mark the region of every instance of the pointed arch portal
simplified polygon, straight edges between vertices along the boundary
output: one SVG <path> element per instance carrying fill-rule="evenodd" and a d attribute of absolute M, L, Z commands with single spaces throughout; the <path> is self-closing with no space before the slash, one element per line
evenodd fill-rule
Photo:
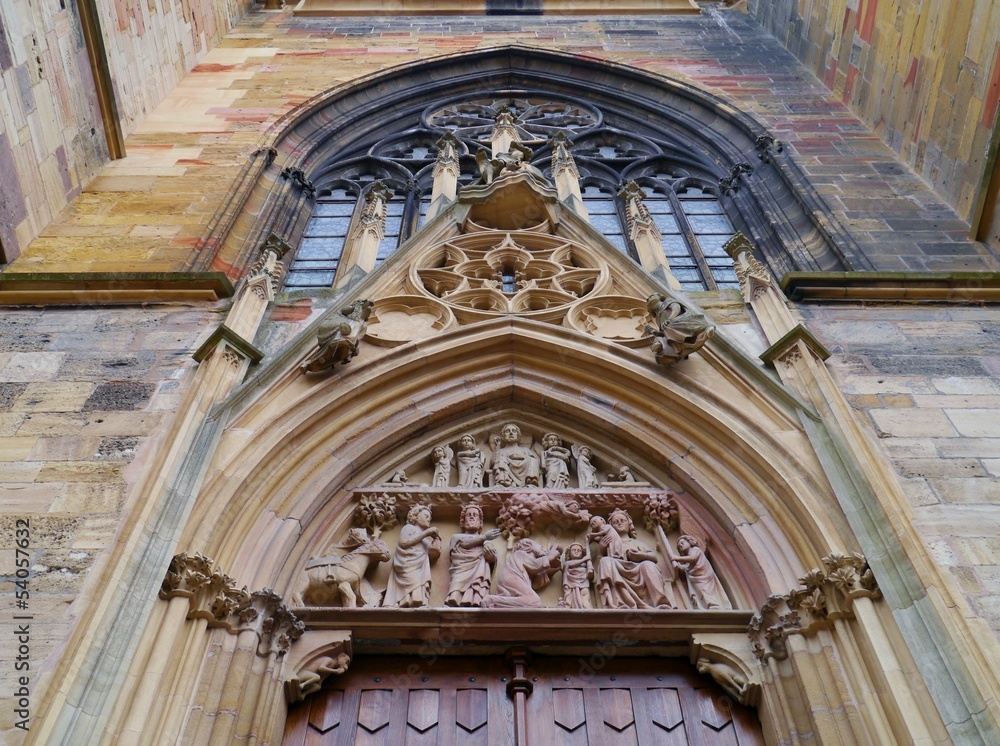
<path fill-rule="evenodd" d="M 443 714 L 472 735 L 484 710 L 508 713 L 515 743 L 535 743 L 544 728 L 587 729 L 591 743 L 605 743 L 600 729 L 671 732 L 680 721 L 693 744 L 701 727 L 742 729 L 756 706 L 766 743 L 939 742 L 960 734 L 988 744 L 992 721 L 941 709 L 961 699 L 968 713 L 982 713 L 993 676 L 947 659 L 946 599 L 926 599 L 921 573 L 931 572 L 890 511 L 905 500 L 823 365 L 825 350 L 791 316 L 768 268 L 856 266 L 861 260 L 788 159 L 773 153 L 731 198 L 766 261 L 742 235 L 727 243 L 746 304 L 772 345 L 758 360 L 709 323 L 692 302 L 610 243 L 572 200 L 573 158 L 552 152 L 552 178 L 507 150 L 476 183 L 466 184 L 380 266 L 314 298 L 326 310 L 296 327 L 286 344 L 255 345 L 316 187 L 346 177 L 334 167 L 383 141 L 408 154 L 430 140 L 400 138 L 396 121 L 417 121 L 467 98 L 540 92 L 591 107 L 592 125 L 642 130 L 629 148 L 683 149 L 688 167 L 722 178 L 754 151 L 761 126 L 702 91 L 624 67 L 514 46 L 407 64 L 316 97 L 280 120 L 213 223 L 197 262 L 245 275 L 226 321 L 197 352 L 198 371 L 161 452 L 149 463 L 135 508 L 108 569 L 105 594 L 80 628 L 117 654 L 75 663 L 37 742 L 83 743 L 103 732 L 108 743 L 280 743 L 291 711 L 288 736 L 305 740 L 350 720 L 380 738 L 407 724 L 426 734 Z M 612 640 L 615 653 L 598 683 L 569 669 Z M 377 679 L 426 664 L 430 655 L 449 664 L 405 685 Z M 628 230 L 658 235 L 633 189 Z M 379 194 L 363 217 L 377 236 Z M 592 152 L 613 147 L 594 137 Z"/>

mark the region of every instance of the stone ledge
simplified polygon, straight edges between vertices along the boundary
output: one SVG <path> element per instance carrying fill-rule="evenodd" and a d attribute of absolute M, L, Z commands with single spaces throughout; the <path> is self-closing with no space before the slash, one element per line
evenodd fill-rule
<path fill-rule="evenodd" d="M 125 272 L 121 273 L 55 272 L 10 272 L 0 274 L 0 305 L 62 305 L 138 303 L 161 303 L 183 301 L 214 301 L 231 296 L 235 290 L 229 278 L 223 272 Z"/>
<path fill-rule="evenodd" d="M 821 300 L 867 301 L 916 301 L 921 300 L 985 302 L 1000 302 L 1000 272 L 880 272 L 859 271 L 855 272 L 789 272 L 782 279 L 779 286 L 790 299 L 798 301 Z"/>
<path fill-rule="evenodd" d="M 444 638 L 456 642 L 470 643 L 502 641 L 506 644 L 559 641 L 565 643 L 611 639 L 616 633 L 632 641 L 662 641 L 687 642 L 693 629 L 702 632 L 745 633 L 754 611 L 667 610 L 639 609 L 613 610 L 574 610 L 554 608 L 534 609 L 428 609 L 336 608 L 306 607 L 292 609 L 295 616 L 305 622 L 307 629 L 351 630 L 355 638 L 374 640 L 383 639 L 424 643 Z"/>

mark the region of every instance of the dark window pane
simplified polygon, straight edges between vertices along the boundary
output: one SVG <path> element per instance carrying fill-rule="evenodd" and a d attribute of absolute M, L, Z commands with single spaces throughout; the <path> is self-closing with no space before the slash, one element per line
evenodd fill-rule
<path fill-rule="evenodd" d="M 728 220 L 724 215 L 694 215 L 689 217 L 689 222 L 693 230 L 696 234 L 707 233 L 719 233 L 732 234 L 733 230 L 731 225 Z"/>
<path fill-rule="evenodd" d="M 350 217 L 353 214 L 356 204 L 354 200 L 347 202 L 321 202 L 317 204 L 313 213 L 313 218 L 320 217 L 346 216 Z"/>
<path fill-rule="evenodd" d="M 622 232 L 622 226 L 617 215 L 592 215 L 590 221 L 592 226 L 601 233 L 618 233 Z"/>
<path fill-rule="evenodd" d="M 669 214 L 653 214 L 652 216 L 655 223 L 660 230 L 662 234 L 670 234 L 679 233 L 680 229 L 675 217 Z"/>
<path fill-rule="evenodd" d="M 705 290 L 706 288 L 705 283 L 700 281 L 696 282 L 685 282 L 681 281 L 680 283 L 682 290 L 694 291 Z"/>
<path fill-rule="evenodd" d="M 672 208 L 671 203 L 666 198 L 647 198 L 644 202 L 650 212 L 654 214 L 661 213 L 672 213 Z"/>
<path fill-rule="evenodd" d="M 298 287 L 328 287 L 332 286 L 335 272 L 335 267 L 328 271 L 290 271 L 285 285 L 285 289 L 292 289 Z"/>
<path fill-rule="evenodd" d="M 728 234 L 703 234 L 698 236 L 698 242 L 704 254 L 707 258 L 721 258 L 731 261 L 723 246 L 732 237 Z"/>
<path fill-rule="evenodd" d="M 331 260 L 335 262 L 340 258 L 344 243 L 344 237 L 317 238 L 304 238 L 296 255 L 296 260 L 302 259 L 307 260 Z"/>
<path fill-rule="evenodd" d="M 314 217 L 308 224 L 305 231 L 305 236 L 345 236 L 350 226 L 351 217 Z"/>
<path fill-rule="evenodd" d="M 685 213 L 689 215 L 698 214 L 721 214 L 723 211 L 721 206 L 717 200 L 698 200 L 682 199 L 682 206 Z"/>
<path fill-rule="evenodd" d="M 614 214 L 617 212 L 616 207 L 613 201 L 609 199 L 605 199 L 603 200 L 584 200 L 584 204 L 589 214 Z"/>

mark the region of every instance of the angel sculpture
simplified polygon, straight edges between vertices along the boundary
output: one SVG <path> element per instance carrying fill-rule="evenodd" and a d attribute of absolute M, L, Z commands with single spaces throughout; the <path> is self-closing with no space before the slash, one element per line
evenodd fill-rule
<path fill-rule="evenodd" d="M 491 436 L 491 445 L 493 452 L 491 467 L 492 486 L 511 488 L 529 486 L 540 486 L 540 458 L 531 448 L 523 446 L 520 442 L 521 432 L 517 425 L 510 423 L 503 426 L 500 436 Z"/>
<path fill-rule="evenodd" d="M 651 345 L 656 362 L 663 365 L 670 365 L 685 359 L 692 353 L 702 348 L 715 332 L 715 326 L 703 315 L 690 310 L 680 303 L 663 295 L 654 293 L 647 298 L 647 309 L 652 316 L 656 326 L 644 326 L 644 332 L 654 338 Z"/>
<path fill-rule="evenodd" d="M 488 151 L 481 147 L 476 153 L 476 161 L 480 174 L 480 179 L 483 185 L 488 185 L 492 183 L 502 166 L 495 162 L 490 156 Z"/>
<path fill-rule="evenodd" d="M 571 447 L 572 454 L 576 462 L 576 466 L 578 485 L 580 489 L 591 489 L 600 487 L 597 475 L 597 470 L 592 461 L 592 452 L 589 446 L 579 446 L 574 443 Z"/>
<path fill-rule="evenodd" d="M 491 158 L 489 153 L 481 147 L 476 154 L 476 161 L 480 172 L 482 185 L 488 186 L 497 178 L 508 173 L 525 172 L 544 181 L 544 175 L 539 169 L 531 165 L 530 161 L 534 154 L 532 149 L 518 142 L 512 142 L 509 151 L 498 154 Z"/>
<path fill-rule="evenodd" d="M 446 488 L 449 486 L 454 455 L 452 449 L 447 445 L 435 447 L 432 451 L 431 458 L 434 464 L 434 470 L 432 480 L 432 486 L 436 488 Z"/>
<path fill-rule="evenodd" d="M 475 438 L 470 434 L 465 434 L 459 440 L 459 450 L 456 455 L 458 468 L 458 486 L 462 488 L 481 488 L 483 484 L 483 479 L 485 467 L 485 458 L 481 450 L 477 448 Z"/>
<path fill-rule="evenodd" d="M 669 544 L 665 545 L 671 564 L 686 575 L 688 596 L 694 608 L 701 609 L 728 609 L 732 608 L 726 593 L 705 553 L 703 541 L 693 536 L 684 534 L 677 541 L 677 555 L 670 550 Z"/>
<path fill-rule="evenodd" d="M 318 340 L 318 349 L 300 366 L 303 373 L 315 373 L 330 370 L 338 363 L 347 364 L 358 352 L 361 338 L 364 334 L 373 305 L 372 301 L 363 299 L 355 302 L 341 310 L 340 314 L 320 324 L 317 332 Z"/>

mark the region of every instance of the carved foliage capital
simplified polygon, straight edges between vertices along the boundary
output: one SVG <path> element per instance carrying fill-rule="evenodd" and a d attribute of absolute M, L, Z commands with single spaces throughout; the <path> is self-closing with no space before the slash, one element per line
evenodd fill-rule
<path fill-rule="evenodd" d="M 853 601 L 858 598 L 878 599 L 882 596 L 864 554 L 857 553 L 832 553 L 822 558 L 823 568 L 814 568 L 799 579 L 802 588 L 793 589 L 788 594 L 770 596 L 751 621 L 748 630 L 755 656 L 764 662 L 770 658 L 783 661 L 788 656 L 787 637 L 794 634 L 809 635 L 839 619 L 853 618 Z"/>
<path fill-rule="evenodd" d="M 198 553 L 191 555 L 182 552 L 172 559 L 158 595 L 165 600 L 181 597 L 189 599 L 188 619 L 205 619 L 211 628 L 222 628 L 233 634 L 249 630 L 256 632 L 259 638 L 258 654 L 263 656 L 273 652 L 280 655 L 287 651 L 291 643 L 305 631 L 304 624 L 282 603 L 282 598 L 269 589 L 251 592 L 245 587 L 238 588 L 229 576 L 212 568 L 213 560 Z"/>

